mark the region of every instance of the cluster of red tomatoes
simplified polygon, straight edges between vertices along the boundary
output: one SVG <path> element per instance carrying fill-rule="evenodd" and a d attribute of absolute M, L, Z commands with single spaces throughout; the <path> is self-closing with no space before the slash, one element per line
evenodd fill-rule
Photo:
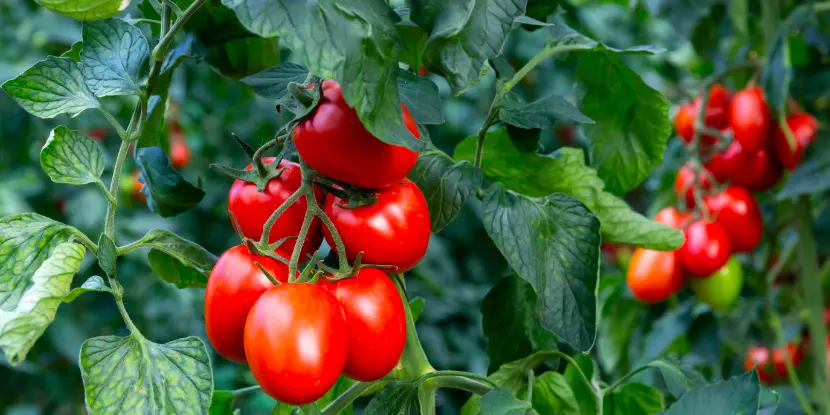
<path fill-rule="evenodd" d="M 361 252 L 362 263 L 375 265 L 360 268 L 354 276 L 339 279 L 330 274 L 317 281 L 298 281 L 296 276 L 290 279 L 288 265 L 273 258 L 252 254 L 244 244 L 231 248 L 220 257 L 210 275 L 205 297 L 205 319 L 208 337 L 216 351 L 227 359 L 240 363 L 248 363 L 255 378 L 265 392 L 280 402 L 298 405 L 315 401 L 328 391 L 341 374 L 360 381 L 372 381 L 384 377 L 398 364 L 406 339 L 406 313 L 398 289 L 385 271 L 400 273 L 411 269 L 425 254 L 430 234 L 430 220 L 425 198 L 417 186 L 405 177 L 414 166 L 418 154 L 405 148 L 386 144 L 370 134 L 343 98 L 340 86 L 333 81 L 324 81 L 321 101 L 318 107 L 293 130 L 293 141 L 302 160 L 319 174 L 341 183 L 373 190 L 374 203 L 355 207 L 314 183 L 314 200 L 300 197 L 278 217 L 268 236 L 270 243 L 288 238 L 275 252 L 287 260 L 298 242 L 302 260 L 306 260 L 320 247 L 323 237 L 334 250 L 337 244 L 328 229 L 317 216 L 311 221 L 304 241 L 297 241 L 310 203 L 319 203 L 342 240 L 346 257 L 353 262 Z M 237 180 L 229 190 L 229 210 L 244 237 L 257 241 L 262 237 L 264 224 L 273 213 L 303 185 L 301 166 L 287 160 L 280 160 L 281 175 L 270 180 L 261 192 L 255 184 Z M 410 131 L 418 138 L 416 125 L 405 107 L 402 115 Z M 263 273 L 263 269 L 280 283 L 276 285 Z"/>

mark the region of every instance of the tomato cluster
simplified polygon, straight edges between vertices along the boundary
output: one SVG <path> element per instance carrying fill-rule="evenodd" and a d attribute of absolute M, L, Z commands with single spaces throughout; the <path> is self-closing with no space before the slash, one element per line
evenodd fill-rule
<path fill-rule="evenodd" d="M 239 233 L 250 241 L 227 250 L 218 260 L 208 280 L 205 302 L 205 320 L 208 337 L 217 352 L 231 361 L 248 364 L 261 389 L 280 402 L 297 405 L 311 403 L 325 394 L 342 374 L 359 381 L 373 381 L 384 377 L 396 366 L 403 352 L 407 334 L 405 306 L 394 282 L 384 271 L 401 273 L 414 267 L 426 253 L 430 232 L 430 219 L 424 194 L 406 176 L 417 161 L 417 152 L 382 142 L 365 130 L 354 109 L 347 106 L 338 83 L 329 80 L 322 82 L 322 98 L 317 108 L 294 128 L 293 139 L 301 160 L 313 171 L 313 182 L 307 182 L 305 167 L 287 160 L 262 159 L 266 166 L 278 162 L 279 173 L 258 190 L 257 185 L 237 178 L 230 189 L 228 203 L 231 220 Z M 374 265 L 356 268 L 349 276 L 338 276 L 319 270 L 309 282 L 303 275 L 289 275 L 292 252 L 297 249 L 301 262 L 308 261 L 324 240 L 336 251 L 340 242 L 345 252 L 337 252 L 351 261 Z M 263 237 L 265 223 L 285 202 L 266 239 L 257 244 L 281 242 L 274 253 L 285 261 L 250 252 L 249 245 Z M 372 193 L 371 202 L 347 200 L 347 189 L 367 189 Z M 409 111 L 402 107 L 403 120 L 416 139 L 419 133 Z M 308 224 L 304 239 L 298 242 L 307 212 L 317 212 Z M 333 230 L 323 225 L 319 211 L 329 219 Z"/>

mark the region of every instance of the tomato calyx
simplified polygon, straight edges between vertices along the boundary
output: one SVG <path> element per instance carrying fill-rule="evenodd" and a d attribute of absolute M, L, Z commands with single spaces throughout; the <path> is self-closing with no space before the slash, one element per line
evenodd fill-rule
<path fill-rule="evenodd" d="M 342 200 L 348 201 L 346 204 L 339 204 L 340 207 L 348 209 L 355 208 L 362 206 L 369 206 L 377 203 L 377 194 L 375 189 L 365 189 L 335 180 L 324 176 L 317 171 L 315 179 L 315 184 L 321 186 L 329 193 Z"/>
<path fill-rule="evenodd" d="M 278 179 L 284 170 L 280 165 L 285 155 L 287 148 L 285 144 L 288 135 L 283 135 L 269 141 L 264 144 L 256 150 L 255 150 L 233 132 L 231 135 L 251 160 L 252 169 L 238 169 L 216 163 L 212 163 L 209 167 L 215 169 L 219 172 L 235 179 L 255 184 L 258 192 L 264 191 L 271 180 Z M 271 163 L 264 163 L 263 156 L 266 151 L 282 143 L 283 148 L 276 160 Z"/>
<path fill-rule="evenodd" d="M 288 92 L 292 96 L 293 100 L 289 101 L 286 106 L 296 115 L 292 123 L 296 124 L 303 119 L 312 114 L 321 102 L 323 97 L 322 88 L 322 84 L 323 80 L 314 76 L 310 73 L 303 83 L 290 82 L 287 87 Z M 278 104 L 276 112 L 281 113 L 281 108 Z"/>

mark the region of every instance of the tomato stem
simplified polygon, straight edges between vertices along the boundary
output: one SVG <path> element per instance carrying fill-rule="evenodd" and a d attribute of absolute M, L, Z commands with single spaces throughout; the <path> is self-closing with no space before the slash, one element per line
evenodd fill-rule
<path fill-rule="evenodd" d="M 803 391 L 801 382 L 793 364 L 792 357 L 785 340 L 779 316 L 772 308 L 768 309 L 770 325 L 773 330 L 776 340 L 776 345 L 783 348 L 784 352 L 784 360 L 787 371 L 787 377 L 792 386 L 798 400 L 806 415 L 813 415 L 815 414 L 809 401 Z"/>
<path fill-rule="evenodd" d="M 357 382 L 353 384 L 345 391 L 335 399 L 321 411 L 321 415 L 334 415 L 339 413 L 365 392 L 380 381 L 376 381 L 374 382 Z"/>
<path fill-rule="evenodd" d="M 170 27 L 169 5 L 163 1 L 163 10 L 161 23 L 162 27 L 160 40 L 157 46 L 153 49 L 152 54 L 154 61 L 159 63 L 163 61 L 169 47 L 175 35 L 184 25 L 191 16 L 204 4 L 206 0 L 196 0 L 190 4 L 178 18 L 174 24 Z"/>
<path fill-rule="evenodd" d="M 397 288 L 402 302 L 404 306 L 406 321 L 406 341 L 404 350 L 399 362 L 395 369 L 393 369 L 394 377 L 399 380 L 410 381 L 417 379 L 428 373 L 435 372 L 428 359 L 419 340 L 407 295 L 402 274 L 393 274 L 391 277 Z"/>

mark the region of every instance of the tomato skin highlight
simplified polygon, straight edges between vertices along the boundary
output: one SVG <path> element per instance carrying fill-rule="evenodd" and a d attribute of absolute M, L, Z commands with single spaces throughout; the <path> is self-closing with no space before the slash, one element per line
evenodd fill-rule
<path fill-rule="evenodd" d="M 767 384 L 771 384 L 778 380 L 782 380 L 786 378 L 788 374 L 786 363 L 786 355 L 789 355 L 794 368 L 803 360 L 804 354 L 800 347 L 793 342 L 789 342 L 785 347 L 779 347 L 771 349 L 765 346 L 754 346 L 749 348 L 746 353 L 744 364 L 744 368 L 748 371 L 755 367 L 760 379 L 761 383 Z"/>
<path fill-rule="evenodd" d="M 251 307 L 262 294 L 274 285 L 254 262 L 257 262 L 279 281 L 287 282 L 288 266 L 270 257 L 254 255 L 250 253 L 245 245 L 238 245 L 231 248 L 221 255 L 210 274 L 205 294 L 205 320 L 207 335 L 214 349 L 225 358 L 237 363 L 246 363 L 246 358 L 243 343 L 244 326 Z M 287 258 L 286 253 L 278 253 Z"/>
<path fill-rule="evenodd" d="M 729 260 L 722 268 L 706 278 L 693 278 L 688 282 L 692 290 L 701 302 L 708 304 L 713 310 L 720 311 L 726 311 L 735 301 L 740 295 L 743 285 L 743 270 L 740 263 L 737 258 L 733 256 Z"/>
<path fill-rule="evenodd" d="M 793 170 L 800 164 L 805 148 L 815 139 L 818 127 L 818 121 L 812 115 L 804 113 L 789 115 L 786 119 L 786 123 L 792 132 L 796 142 L 795 149 L 791 149 L 785 133 L 781 128 L 777 128 L 773 138 L 772 145 L 776 155 L 782 166 L 788 170 Z"/>
<path fill-rule="evenodd" d="M 700 220 L 691 223 L 684 231 L 686 240 L 684 244 L 678 251 L 682 267 L 693 277 L 704 278 L 714 273 L 726 264 L 732 252 L 730 236 L 725 229 L 716 222 Z"/>
<path fill-rule="evenodd" d="M 758 374 L 760 382 L 764 384 L 772 384 L 774 376 L 770 367 L 770 352 L 768 348 L 763 346 L 753 346 L 747 350 L 744 362 L 744 368 L 747 372 L 754 367 Z"/>
<path fill-rule="evenodd" d="M 715 195 L 707 196 L 704 200 L 711 216 L 715 218 L 715 222 L 722 226 L 730 236 L 732 251 L 737 252 L 749 252 L 755 249 L 761 242 L 764 227 L 762 214 L 759 206 L 750 192 L 740 186 L 730 186 L 722 192 Z"/>
<path fill-rule="evenodd" d="M 347 203 L 331 194 L 327 197 L 324 210 L 333 223 L 344 243 L 347 257 L 352 263 L 359 252 L 363 251 L 362 264 L 390 265 L 396 267 L 395 272 L 403 272 L 409 270 L 419 262 L 426 252 L 429 241 L 431 226 L 426 200 L 417 185 L 407 178 L 400 183 L 376 191 L 377 200 L 375 204 L 349 208 L 342 207 Z M 323 229 L 327 243 L 336 251 L 336 245 L 328 229 Z"/>
<path fill-rule="evenodd" d="M 658 223 L 677 229 L 682 229 L 691 218 L 692 217 L 691 213 L 683 213 L 674 207 L 670 206 L 660 210 L 655 216 L 653 220 Z"/>
<path fill-rule="evenodd" d="M 381 378 L 390 372 L 397 364 L 402 354 L 406 340 L 406 320 L 404 306 L 392 280 L 378 268 L 362 268 L 356 276 L 333 282 L 322 279 L 318 284 L 331 292 L 339 301 L 346 317 L 348 336 L 348 355 L 344 372 L 350 378 L 361 381 L 373 381 Z"/>
<path fill-rule="evenodd" d="M 694 170 L 687 164 L 679 169 L 675 178 L 674 189 L 676 194 L 683 200 L 685 200 L 686 206 L 689 208 L 693 208 L 696 203 L 694 195 L 694 186 L 693 186 L 695 174 Z M 703 193 L 712 189 L 712 185 L 702 167 L 699 177 L 699 185 Z"/>
<path fill-rule="evenodd" d="M 283 159 L 279 165 L 283 170 L 279 177 L 270 180 L 263 192 L 257 191 L 256 184 L 239 180 L 234 181 L 228 196 L 228 209 L 238 222 L 242 233 L 247 237 L 256 241 L 262 237 L 263 227 L 272 213 L 296 190 L 300 188 L 302 179 L 299 164 Z M 303 196 L 285 211 L 276 221 L 272 227 L 269 242 L 274 242 L 287 236 L 297 236 L 300 231 L 307 206 L 307 199 Z M 312 221 L 301 251 L 301 260 L 307 259 L 322 243 L 322 223 L 316 216 Z M 292 252 L 297 239 L 289 239 L 278 248 L 287 252 Z M 314 191 L 318 203 L 323 201 L 323 190 L 315 186 Z M 275 157 L 262 158 L 266 164 L 273 164 Z M 253 169 L 250 164 L 245 170 Z"/>
<path fill-rule="evenodd" d="M 654 303 L 663 301 L 675 294 L 681 289 L 686 279 L 682 270 L 679 259 L 674 251 L 670 252 L 650 250 L 643 248 L 636 248 L 631 258 L 626 274 L 626 280 L 630 290 L 637 299 L 646 303 Z"/>
<path fill-rule="evenodd" d="M 301 158 L 313 169 L 328 177 L 363 188 L 376 189 L 387 187 L 404 178 L 411 170 L 417 161 L 418 153 L 401 146 L 397 146 L 385 143 L 369 133 L 359 119 L 355 110 L 350 108 L 343 97 L 341 85 L 332 80 L 324 80 L 323 85 L 323 96 L 319 105 L 310 116 L 296 126 L 293 132 L 295 146 Z M 418 140 L 420 137 L 415 121 L 402 103 L 402 117 L 407 128 Z"/>
<path fill-rule="evenodd" d="M 750 87 L 737 92 L 732 99 L 729 112 L 729 124 L 733 132 L 734 139 L 738 141 L 744 149 L 750 152 L 758 151 L 766 147 L 772 124 L 772 120 L 769 108 L 765 100 L 763 90 L 758 87 Z"/>
<path fill-rule="evenodd" d="M 265 392 L 277 401 L 293 405 L 308 404 L 322 397 L 334 384 L 342 373 L 348 353 L 348 336 L 345 316 L 338 300 L 324 288 L 317 285 L 305 283 L 286 283 L 269 288 L 256 302 L 249 313 L 244 330 L 244 341 L 245 351 L 253 376 Z"/>

